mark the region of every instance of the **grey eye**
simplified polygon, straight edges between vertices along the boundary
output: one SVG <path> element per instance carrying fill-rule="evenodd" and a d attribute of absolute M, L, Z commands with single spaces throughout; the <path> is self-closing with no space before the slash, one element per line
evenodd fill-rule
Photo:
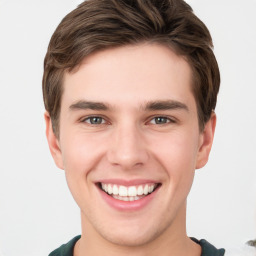
<path fill-rule="evenodd" d="M 170 120 L 166 117 L 156 117 L 152 120 L 154 120 L 155 124 L 164 124 L 170 122 Z"/>
<path fill-rule="evenodd" d="M 92 124 L 95 124 L 93 125 L 97 124 L 101 124 L 105 123 L 105 121 L 102 117 L 98 117 L 94 116 L 96 117 L 90 117 L 85 120 L 85 122 Z"/>

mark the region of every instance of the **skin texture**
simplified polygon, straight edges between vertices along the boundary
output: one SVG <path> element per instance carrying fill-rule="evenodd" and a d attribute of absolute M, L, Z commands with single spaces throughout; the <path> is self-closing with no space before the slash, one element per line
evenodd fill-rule
<path fill-rule="evenodd" d="M 104 50 L 87 57 L 74 73 L 66 73 L 64 79 L 64 92 L 62 97 L 60 119 L 60 135 L 58 140 L 54 135 L 48 113 L 45 114 L 47 138 L 51 152 L 57 166 L 65 170 L 68 186 L 75 200 L 81 209 L 82 227 L 82 237 L 76 245 L 75 250 L 75 255 L 105 255 L 106 249 L 109 255 L 169 255 L 200 255 L 200 247 L 189 239 L 186 234 L 186 199 L 193 181 L 195 169 L 203 167 L 207 162 L 213 140 L 216 118 L 213 113 L 203 132 L 199 132 L 196 104 L 191 88 L 191 68 L 183 57 L 177 55 L 165 46 L 154 44 L 143 44 Z M 96 183 L 103 179 L 118 179 L 122 181 L 151 180 L 161 185 L 150 202 L 138 210 L 120 211 L 108 205 L 100 195 L 100 191 Z M 97 110 L 77 107 L 81 101 L 99 102 L 107 105 L 107 110 Z M 147 109 L 151 102 L 175 102 L 175 106 L 167 109 Z M 97 124 L 91 124 L 91 116 L 100 117 Z M 155 117 L 164 117 L 160 121 Z"/>

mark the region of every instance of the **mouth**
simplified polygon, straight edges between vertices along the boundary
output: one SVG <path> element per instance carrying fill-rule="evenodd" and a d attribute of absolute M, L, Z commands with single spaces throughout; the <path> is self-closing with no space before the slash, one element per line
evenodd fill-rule
<path fill-rule="evenodd" d="M 109 196 L 117 200 L 126 202 L 130 202 L 139 200 L 149 196 L 151 194 L 157 190 L 161 185 L 160 183 L 149 183 L 130 186 L 126 186 L 117 184 L 107 183 L 98 183 L 99 188 Z"/>

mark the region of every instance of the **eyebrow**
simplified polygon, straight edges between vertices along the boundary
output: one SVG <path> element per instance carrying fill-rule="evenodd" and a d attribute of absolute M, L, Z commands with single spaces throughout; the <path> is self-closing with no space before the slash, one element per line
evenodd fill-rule
<path fill-rule="evenodd" d="M 109 109 L 109 106 L 107 104 L 100 102 L 96 102 L 80 100 L 80 101 L 77 102 L 73 104 L 69 107 L 72 110 L 83 110 L 87 109 L 96 110 L 103 110 L 105 111 Z"/>
<path fill-rule="evenodd" d="M 188 106 L 183 103 L 178 101 L 172 100 L 165 100 L 161 101 L 153 101 L 147 102 L 144 108 L 146 110 L 156 111 L 157 110 L 172 110 L 179 109 L 189 111 Z"/>
<path fill-rule="evenodd" d="M 178 101 L 172 100 L 162 100 L 158 101 L 152 101 L 146 102 L 146 104 L 141 105 L 141 109 L 145 111 L 149 111 L 166 110 L 172 110 L 179 109 L 189 111 L 188 106 L 183 103 Z M 87 110 L 85 109 L 104 111 L 111 109 L 111 108 L 108 104 L 101 102 L 95 102 L 83 100 L 81 100 L 69 106 L 70 110 Z"/>

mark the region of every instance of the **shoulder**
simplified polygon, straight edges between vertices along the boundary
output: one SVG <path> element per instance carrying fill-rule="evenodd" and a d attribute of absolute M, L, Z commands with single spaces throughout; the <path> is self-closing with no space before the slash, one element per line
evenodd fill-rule
<path fill-rule="evenodd" d="M 198 240 L 194 238 L 191 238 L 192 240 L 200 245 L 202 249 L 202 253 L 201 256 L 223 256 L 225 253 L 225 256 L 226 256 L 225 251 L 223 248 L 219 249 L 218 249 L 214 246 L 204 239 Z"/>
<path fill-rule="evenodd" d="M 61 246 L 50 253 L 49 256 L 73 256 L 73 250 L 76 243 L 80 238 L 81 237 L 80 235 L 75 237 L 67 243 L 62 245 Z"/>

